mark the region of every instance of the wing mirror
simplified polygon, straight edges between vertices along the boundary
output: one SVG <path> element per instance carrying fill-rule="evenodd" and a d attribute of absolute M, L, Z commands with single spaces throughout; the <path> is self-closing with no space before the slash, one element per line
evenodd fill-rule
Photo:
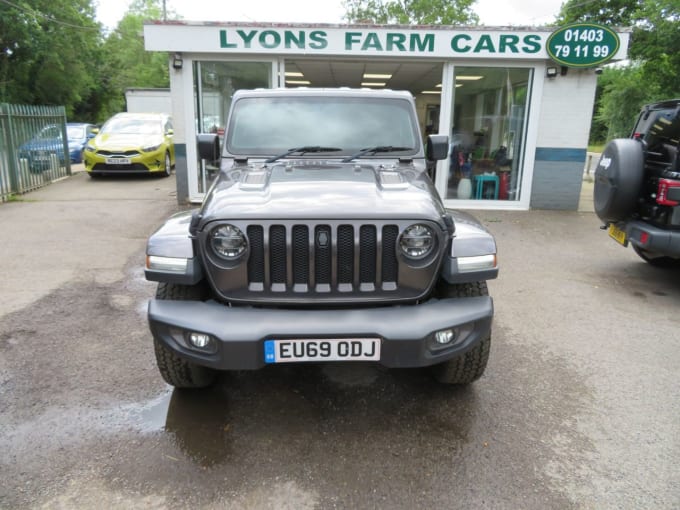
<path fill-rule="evenodd" d="M 220 156 L 219 138 L 216 134 L 206 133 L 197 134 L 198 153 L 200 159 L 204 159 L 211 162 L 218 160 Z"/>
<path fill-rule="evenodd" d="M 431 161 L 443 160 L 448 157 L 449 147 L 449 140 L 447 135 L 429 135 L 427 140 L 426 151 L 426 158 Z"/>

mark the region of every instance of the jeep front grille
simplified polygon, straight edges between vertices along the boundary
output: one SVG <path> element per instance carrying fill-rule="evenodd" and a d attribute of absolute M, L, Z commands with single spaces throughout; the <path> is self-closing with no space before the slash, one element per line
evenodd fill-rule
<path fill-rule="evenodd" d="M 404 229 L 417 221 L 398 220 L 344 221 L 324 221 L 301 224 L 294 221 L 260 221 L 256 224 L 241 221 L 231 222 L 247 235 L 248 250 L 242 261 L 225 263 L 212 255 L 207 236 L 212 227 L 205 229 L 201 243 L 205 248 L 208 275 L 215 289 L 223 299 L 238 302 L 313 304 L 319 302 L 347 303 L 356 301 L 377 302 L 398 302 L 411 301 L 425 297 L 434 284 L 445 245 L 444 237 L 438 238 L 438 248 L 431 258 L 409 265 L 398 251 L 398 237 Z"/>
<path fill-rule="evenodd" d="M 379 288 L 392 291 L 397 289 L 397 268 L 396 241 L 398 234 L 398 225 L 383 225 L 379 232 L 375 225 L 340 225 L 333 229 L 330 225 L 293 225 L 291 229 L 283 225 L 271 225 L 265 237 L 265 227 L 252 225 L 247 228 L 250 250 L 248 261 L 248 274 L 249 284 L 261 284 L 254 287 L 264 289 L 270 286 L 283 290 L 288 287 L 298 292 L 314 291 L 319 292 L 329 292 L 334 289 L 347 292 L 357 289 L 369 291 Z"/>

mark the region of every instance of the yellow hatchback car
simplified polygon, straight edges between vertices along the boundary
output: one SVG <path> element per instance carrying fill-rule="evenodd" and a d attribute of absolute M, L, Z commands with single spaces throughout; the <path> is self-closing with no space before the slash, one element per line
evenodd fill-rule
<path fill-rule="evenodd" d="M 106 174 L 136 174 L 157 173 L 169 177 L 175 162 L 172 121 L 168 115 L 152 113 L 119 113 L 109 119 L 94 138 L 89 141 L 83 152 L 85 169 L 91 177 Z"/>

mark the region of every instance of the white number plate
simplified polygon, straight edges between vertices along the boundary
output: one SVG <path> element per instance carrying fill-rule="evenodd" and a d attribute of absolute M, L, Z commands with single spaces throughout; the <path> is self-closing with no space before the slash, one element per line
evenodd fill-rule
<path fill-rule="evenodd" d="M 122 165 L 131 164 L 131 162 L 130 158 L 106 158 L 106 162 L 107 164 L 118 165 Z"/>
<path fill-rule="evenodd" d="M 379 338 L 345 338 L 341 339 L 301 339 L 279 340 L 268 340 L 264 341 L 265 363 L 301 362 L 311 361 L 379 361 L 381 342 Z"/>

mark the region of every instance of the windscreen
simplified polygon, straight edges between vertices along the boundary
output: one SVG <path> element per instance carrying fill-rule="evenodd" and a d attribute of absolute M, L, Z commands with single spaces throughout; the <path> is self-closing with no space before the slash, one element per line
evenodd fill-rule
<path fill-rule="evenodd" d="M 131 134 L 158 135 L 162 133 L 160 120 L 154 119 L 147 119 L 128 117 L 114 117 L 105 123 L 100 132 L 104 133 Z"/>
<path fill-rule="evenodd" d="M 316 146 L 342 149 L 328 153 L 334 157 L 352 154 L 362 149 L 377 146 L 389 146 L 412 149 L 397 151 L 394 155 L 412 155 L 418 151 L 420 144 L 416 120 L 413 115 L 411 105 L 407 100 L 369 97 L 281 97 L 251 97 L 239 99 L 234 105 L 225 147 L 231 155 L 269 155 L 281 153 L 295 147 Z"/>
<path fill-rule="evenodd" d="M 73 140 L 81 139 L 85 137 L 85 128 L 80 126 L 67 126 L 67 135 L 68 139 Z"/>

